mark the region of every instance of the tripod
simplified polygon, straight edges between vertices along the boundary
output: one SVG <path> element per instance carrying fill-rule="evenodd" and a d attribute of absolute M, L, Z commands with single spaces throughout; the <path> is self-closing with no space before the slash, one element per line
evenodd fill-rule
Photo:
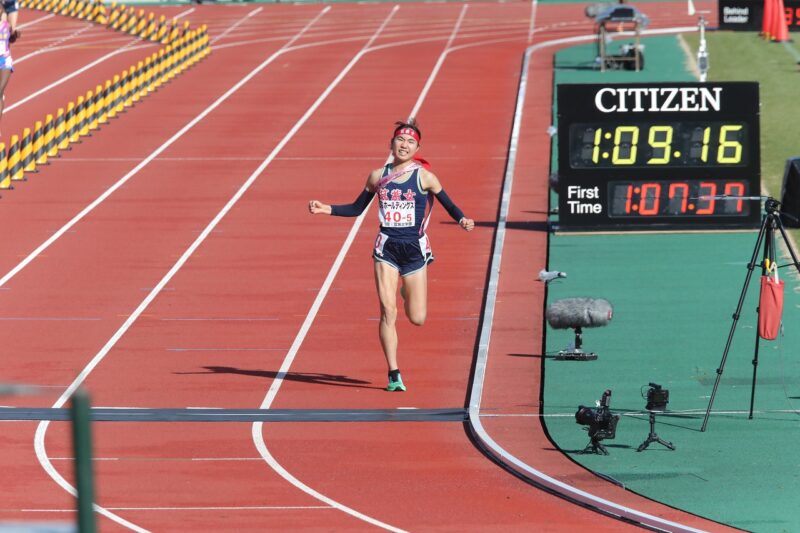
<path fill-rule="evenodd" d="M 767 260 L 774 262 L 776 249 L 775 244 L 775 231 L 778 229 L 792 258 L 792 263 L 800 274 L 800 265 L 786 233 L 779 209 L 781 203 L 772 198 L 766 198 L 764 208 L 765 212 L 757 239 L 748 268 L 748 270 L 736 309 L 733 315 L 733 321 L 723 353 L 710 399 L 701 428 L 701 432 L 705 431 L 715 397 L 722 375 L 738 321 L 755 266 L 759 251 L 763 243 L 763 254 L 761 263 L 762 275 L 766 274 Z M 756 377 L 759 351 L 759 336 L 756 332 L 754 356 L 752 361 L 753 367 L 753 373 L 749 414 L 749 419 L 753 419 L 753 413 Z"/>
<path fill-rule="evenodd" d="M 661 444 L 667 448 L 671 450 L 675 450 L 675 446 L 670 442 L 666 441 L 662 439 L 656 434 L 655 429 L 655 412 L 651 410 L 649 414 L 650 431 L 648 436 L 646 440 L 637 448 L 637 452 L 640 452 L 647 448 L 651 443 L 656 442 Z"/>

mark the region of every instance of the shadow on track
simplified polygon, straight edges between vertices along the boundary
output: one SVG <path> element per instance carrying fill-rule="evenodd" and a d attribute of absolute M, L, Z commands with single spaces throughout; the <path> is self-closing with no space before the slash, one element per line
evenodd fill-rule
<path fill-rule="evenodd" d="M 288 372 L 283 378 L 284 380 L 315 384 L 348 387 L 353 387 L 383 390 L 383 388 L 371 385 L 371 382 L 356 379 L 341 375 L 326 374 L 320 373 L 308 373 Z M 178 372 L 175 374 L 234 374 L 265 378 L 275 379 L 278 375 L 278 371 L 256 370 L 250 370 L 221 366 L 205 366 L 206 372 Z"/>

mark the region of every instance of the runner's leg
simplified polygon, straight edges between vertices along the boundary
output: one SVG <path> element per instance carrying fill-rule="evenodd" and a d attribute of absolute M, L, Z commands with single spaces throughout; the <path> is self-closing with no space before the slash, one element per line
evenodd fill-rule
<path fill-rule="evenodd" d="M 422 326 L 426 320 L 427 308 L 427 267 L 423 267 L 422 269 L 403 278 L 404 289 L 404 306 L 407 317 L 411 323 L 418 326 Z"/>
<path fill-rule="evenodd" d="M 383 262 L 375 261 L 374 266 L 376 286 L 379 299 L 381 315 L 379 323 L 379 336 L 389 370 L 394 370 L 398 369 L 397 360 L 397 351 L 398 341 L 396 328 L 397 308 L 396 299 L 399 276 L 398 270 Z"/>
<path fill-rule="evenodd" d="M 7 69 L 0 69 L 0 117 L 1 119 L 4 108 L 5 99 L 4 92 L 10 78 L 12 71 Z"/>

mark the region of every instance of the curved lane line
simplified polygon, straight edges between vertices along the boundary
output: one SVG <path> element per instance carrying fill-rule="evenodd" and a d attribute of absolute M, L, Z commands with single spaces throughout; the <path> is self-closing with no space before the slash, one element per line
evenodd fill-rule
<path fill-rule="evenodd" d="M 494 248 L 490 268 L 491 275 L 487 290 L 487 294 L 469 408 L 470 425 L 476 437 L 485 444 L 488 453 L 493 453 L 497 459 L 516 468 L 525 477 L 570 499 L 579 501 L 591 507 L 663 530 L 695 533 L 701 530 L 653 516 L 602 498 L 560 481 L 530 466 L 514 456 L 499 445 L 483 427 L 480 418 L 480 408 L 486 369 L 502 256 L 506 225 L 512 188 L 523 109 L 526 97 L 530 59 L 533 53 L 547 47 L 596 40 L 595 34 L 553 40 L 533 45 L 526 49 L 520 81 L 503 190 Z M 694 31 L 694 26 L 646 31 L 643 35 L 667 34 Z"/>
<path fill-rule="evenodd" d="M 332 7 L 327 6 L 282 48 L 274 53 L 157 149 L 138 165 L 76 216 L 0 280 L 0 287 L 4 284 L 48 247 L 82 219 L 139 171 L 215 109 L 268 65 L 281 55 Z M 250 177 L 175 264 L 105 345 L 84 368 L 54 404 L 53 409 L 62 407 L 93 370 L 105 357 L 111 349 L 138 318 L 233 206 L 253 183 L 260 172 L 260 168 Z M 37 458 L 44 469 L 57 484 L 70 494 L 76 495 L 75 489 L 53 466 L 46 452 L 45 437 L 50 421 L 39 423 L 35 434 L 34 445 Z M 94 503 L 95 511 L 123 526 L 138 532 L 148 531 Z"/>

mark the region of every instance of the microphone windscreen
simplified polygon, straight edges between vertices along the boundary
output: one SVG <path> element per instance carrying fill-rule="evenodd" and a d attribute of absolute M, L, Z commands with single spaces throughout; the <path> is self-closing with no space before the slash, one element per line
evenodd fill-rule
<path fill-rule="evenodd" d="M 546 319 L 550 326 L 556 329 L 562 329 L 582 327 L 601 327 L 606 325 L 611 321 L 613 312 L 611 304 L 606 299 L 578 298 L 569 298 L 557 300 L 547 307 L 545 314 Z"/>

